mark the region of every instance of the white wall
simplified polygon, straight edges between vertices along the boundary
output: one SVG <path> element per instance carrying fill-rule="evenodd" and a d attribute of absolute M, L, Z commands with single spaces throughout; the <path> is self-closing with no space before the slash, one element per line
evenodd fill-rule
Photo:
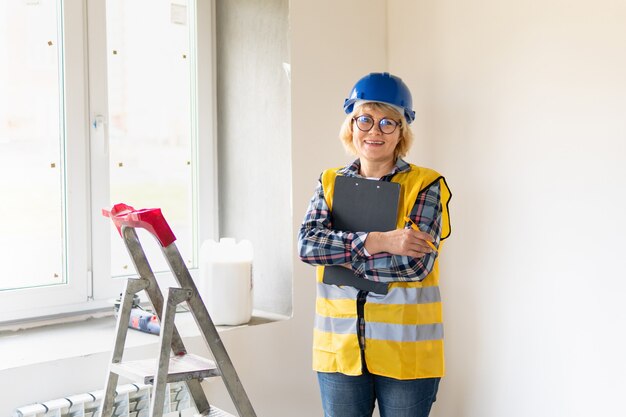
<path fill-rule="evenodd" d="M 294 238 L 291 228 L 291 176 L 285 174 L 291 172 L 290 86 L 282 63 L 289 62 L 289 45 L 288 0 L 234 0 L 216 2 L 217 58 L 217 112 L 219 171 L 220 235 L 250 240 L 254 250 L 254 305 L 257 309 L 290 316 L 292 307 L 292 264 L 290 260 Z"/>
<path fill-rule="evenodd" d="M 626 384 L 626 368 L 624 335 L 626 282 L 623 264 L 626 229 L 624 216 L 626 163 L 626 3 L 619 1 L 539 1 L 485 0 L 469 2 L 451 1 L 393 1 L 389 1 L 390 70 L 405 78 L 415 95 L 417 115 L 415 126 L 419 142 L 412 155 L 414 161 L 432 166 L 446 175 L 452 190 L 452 237 L 443 252 L 442 273 L 446 336 L 447 372 L 435 410 L 439 417 L 613 416 L 624 415 L 623 394 Z"/>

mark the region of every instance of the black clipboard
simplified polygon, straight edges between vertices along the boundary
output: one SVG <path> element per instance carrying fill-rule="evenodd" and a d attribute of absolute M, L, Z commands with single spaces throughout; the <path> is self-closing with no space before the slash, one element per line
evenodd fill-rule
<path fill-rule="evenodd" d="M 335 182 L 332 212 L 334 230 L 357 232 L 390 231 L 396 228 L 397 217 L 400 193 L 400 184 L 398 183 L 343 176 L 337 176 Z M 383 294 L 388 293 L 388 284 L 364 279 L 354 274 L 352 270 L 339 266 L 326 266 L 324 269 L 323 282 L 327 284 L 346 285 L 362 290 Z"/>

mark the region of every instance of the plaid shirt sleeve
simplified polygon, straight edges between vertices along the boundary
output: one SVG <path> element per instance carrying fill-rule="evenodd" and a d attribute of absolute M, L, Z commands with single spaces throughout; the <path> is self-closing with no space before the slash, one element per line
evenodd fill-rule
<path fill-rule="evenodd" d="M 363 232 L 346 232 L 333 230 L 331 214 L 325 199 L 322 185 L 320 181 L 311 200 L 306 214 L 298 235 L 298 243 L 299 255 L 301 260 L 312 265 L 338 265 L 350 263 L 354 269 L 361 265 L 365 259 L 364 244 L 367 234 Z"/>
<path fill-rule="evenodd" d="M 366 279 L 383 282 L 404 281 L 421 281 L 429 274 L 433 267 L 437 254 L 431 253 L 419 258 L 381 253 L 368 256 L 363 248 L 368 234 L 364 232 L 342 232 L 332 230 L 332 217 L 324 198 L 322 185 L 320 181 L 312 198 L 298 237 L 299 252 L 301 260 L 312 265 L 336 265 L 350 263 L 354 271 Z M 410 214 L 411 219 L 418 225 L 421 230 L 430 234 L 435 240 L 435 246 L 439 246 L 442 209 L 440 199 L 440 186 L 437 182 L 420 192 Z M 411 227 L 408 223 L 404 227 Z"/>

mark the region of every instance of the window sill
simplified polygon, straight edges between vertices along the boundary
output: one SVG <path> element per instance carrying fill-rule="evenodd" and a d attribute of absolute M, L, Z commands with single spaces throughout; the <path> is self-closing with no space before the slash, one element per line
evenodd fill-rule
<path fill-rule="evenodd" d="M 91 318 L 78 322 L 62 323 L 27 329 L 0 331 L 0 370 L 15 368 L 53 361 L 67 358 L 87 356 L 93 354 L 111 351 L 114 343 L 116 320 L 114 316 L 110 315 L 104 317 Z M 216 326 L 219 332 L 227 331 L 280 321 L 289 319 L 289 317 L 255 310 L 249 323 L 237 326 Z M 199 336 L 200 332 L 190 312 L 181 312 L 176 314 L 176 322 L 177 328 L 182 338 Z M 159 340 L 158 336 L 131 329 L 128 330 L 125 348 L 154 345 L 158 344 Z"/>

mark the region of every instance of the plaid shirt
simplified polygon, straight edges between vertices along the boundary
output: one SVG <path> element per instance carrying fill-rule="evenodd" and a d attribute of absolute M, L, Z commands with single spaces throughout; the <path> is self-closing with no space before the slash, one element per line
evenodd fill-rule
<path fill-rule="evenodd" d="M 316 266 L 350 264 L 353 271 L 363 278 L 380 282 L 403 281 L 421 281 L 429 274 L 433 267 L 437 253 L 430 253 L 421 258 L 389 254 L 385 252 L 369 256 L 364 247 L 368 232 L 347 232 L 333 230 L 332 215 L 325 200 L 323 188 L 320 180 L 310 203 L 298 236 L 299 257 L 302 261 Z M 440 186 L 438 181 L 419 193 L 409 216 L 421 230 L 430 234 L 435 240 L 435 246 L 439 246 L 441 227 L 441 218 L 442 208 L 440 198 Z M 390 181 L 396 173 L 410 171 L 410 165 L 398 157 L 396 164 L 391 173 L 381 178 L 380 181 Z M 339 175 L 359 177 L 360 161 L 358 160 L 338 171 Z M 410 228 L 410 224 L 406 222 L 405 227 Z"/>

